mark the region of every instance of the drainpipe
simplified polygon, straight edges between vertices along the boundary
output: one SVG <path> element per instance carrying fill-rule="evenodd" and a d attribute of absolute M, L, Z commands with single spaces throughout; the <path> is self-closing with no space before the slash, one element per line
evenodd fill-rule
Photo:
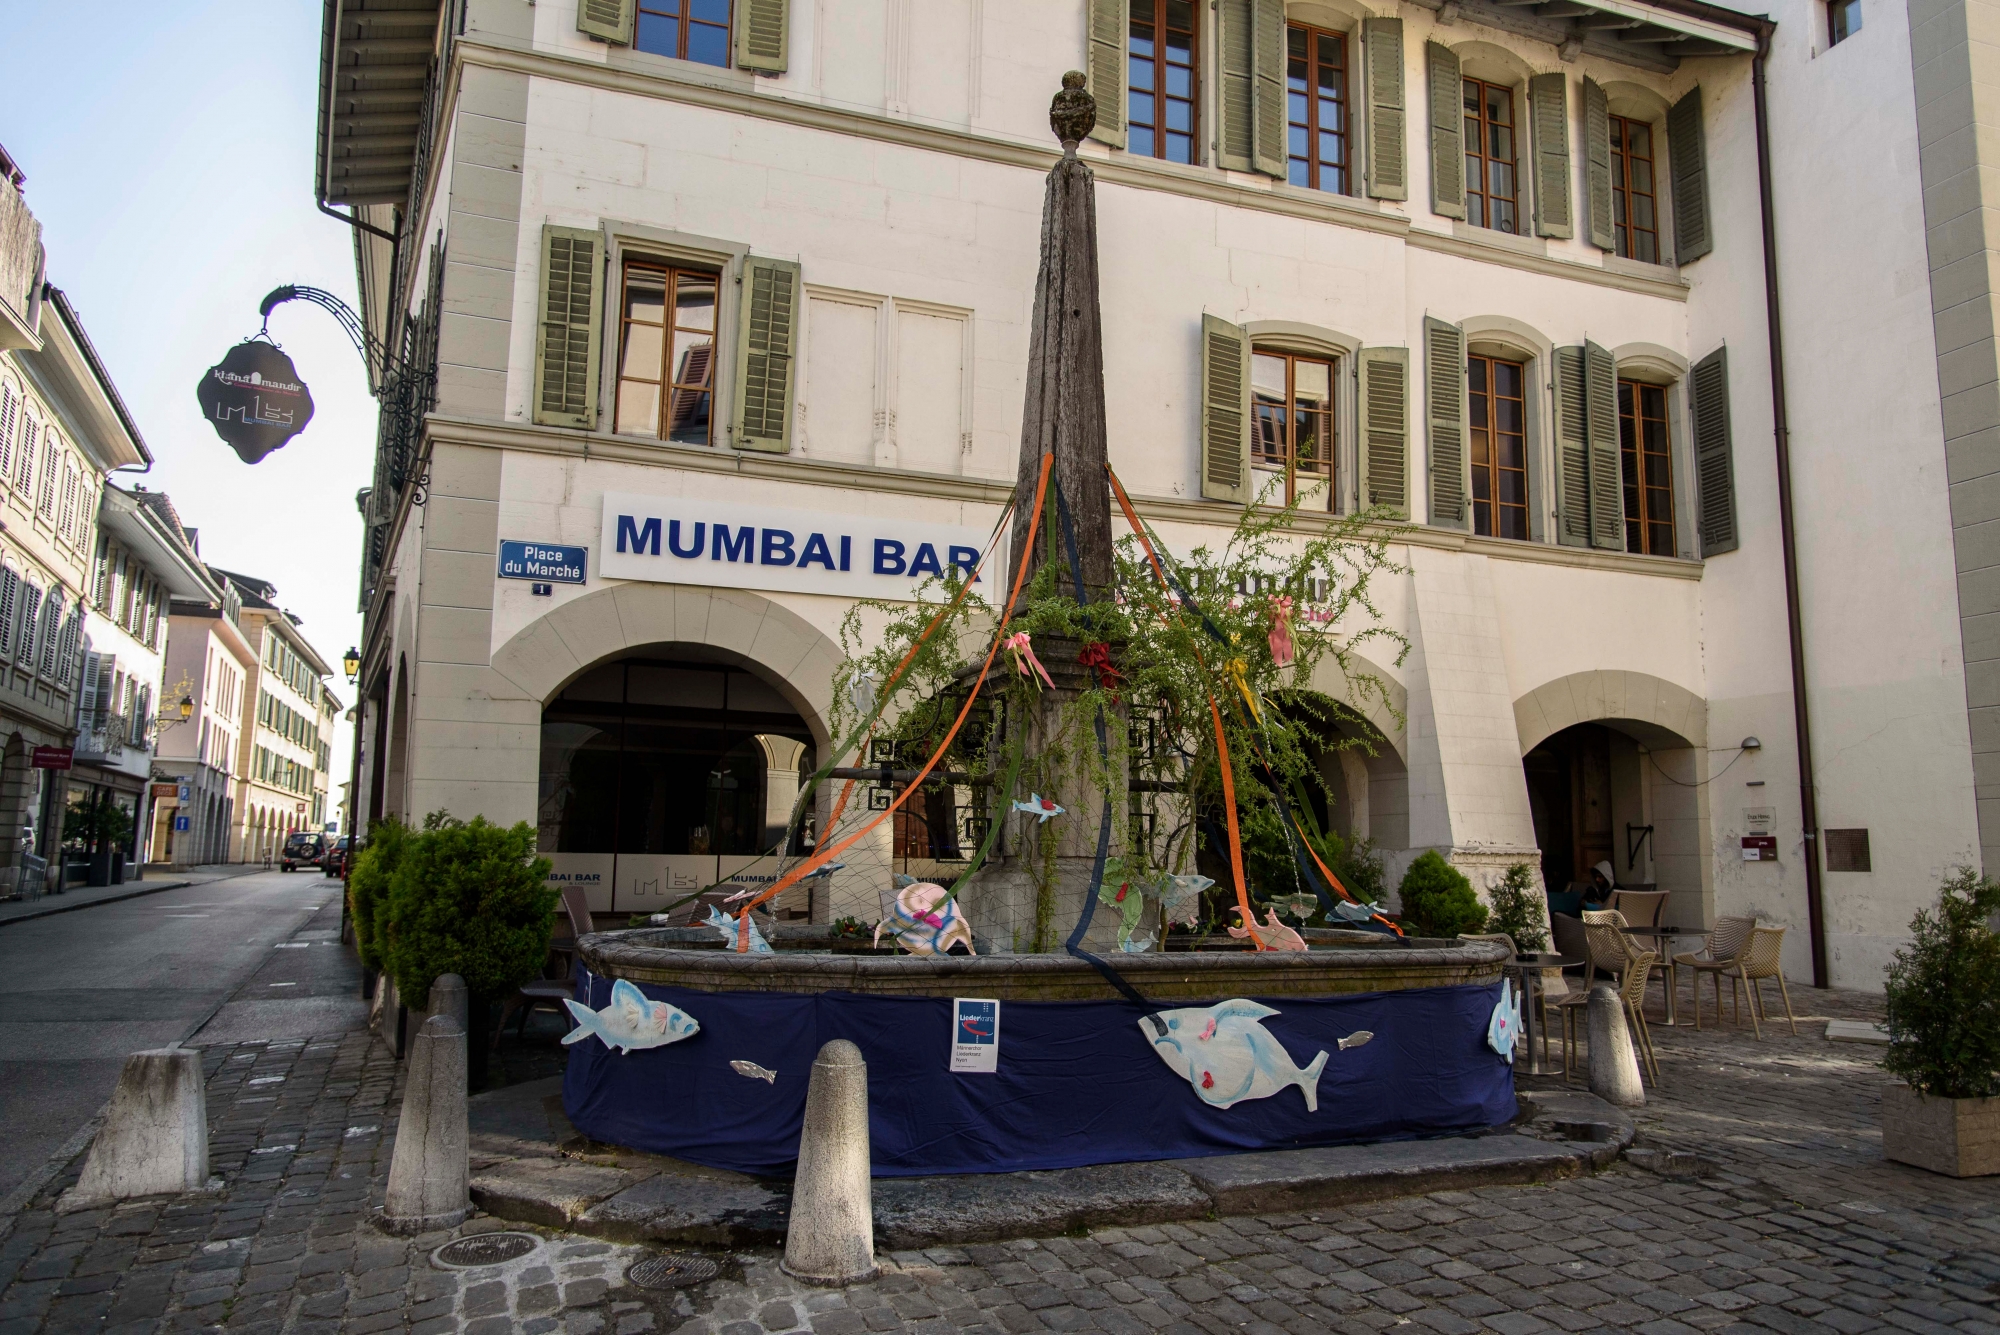
<path fill-rule="evenodd" d="M 1788 415 L 1784 370 L 1765 71 L 1773 25 L 1766 25 L 1760 32 L 1752 69 L 1772 402 L 1777 470 L 1778 496 L 1806 874 L 1808 915 L 1813 985 L 1822 989 L 1829 986 L 1821 868 L 1796 541 Z"/>

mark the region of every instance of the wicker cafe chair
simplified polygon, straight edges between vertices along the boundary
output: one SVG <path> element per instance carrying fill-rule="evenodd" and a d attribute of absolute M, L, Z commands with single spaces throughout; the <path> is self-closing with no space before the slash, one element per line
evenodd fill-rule
<path fill-rule="evenodd" d="M 1733 967 L 1737 955 L 1747 944 L 1756 924 L 1754 917 L 1724 917 L 1718 918 L 1702 953 L 1674 955 L 1671 960 L 1669 986 L 1677 988 L 1678 967 L 1685 965 L 1693 971 L 1692 991 L 1695 1008 L 1695 1028 L 1701 1029 L 1701 1010 L 1699 996 L 1699 977 L 1708 972 L 1714 979 L 1717 1023 L 1720 1024 L 1720 981 L 1724 973 Z M 1732 1011 L 1736 1012 L 1736 980 L 1732 977 Z M 1736 1019 L 1740 1024 L 1740 1011 Z"/>
<path fill-rule="evenodd" d="M 1587 994 L 1596 973 L 1601 971 L 1613 977 L 1621 976 L 1635 950 L 1620 930 L 1628 925 L 1622 913 L 1616 910 L 1584 911 L 1582 918 L 1586 943 L 1586 964 L 1583 987 Z"/>
<path fill-rule="evenodd" d="M 518 1013 L 517 1039 L 524 1037 L 527 1019 L 537 1007 L 548 1007 L 560 1014 L 564 1012 L 564 1002 L 575 997 L 569 961 L 573 959 L 577 939 L 594 930 L 585 889 L 572 885 L 562 891 L 562 904 L 569 920 L 571 937 L 551 939 L 550 961 L 561 967 L 563 977 L 534 979 L 522 984 L 504 1004 L 501 1018 L 493 1033 L 492 1046 L 496 1048 L 509 1019 Z"/>
<path fill-rule="evenodd" d="M 1788 987 L 1781 965 L 1781 948 L 1785 929 L 1781 927 L 1754 927 L 1746 945 L 1737 955 L 1732 967 L 1722 972 L 1732 980 L 1732 994 L 1739 979 L 1749 993 L 1753 1032 L 1761 1039 L 1760 1012 L 1766 1017 L 1759 984 L 1766 979 L 1775 977 L 1779 984 L 1792 1034 L 1797 1035 L 1796 1021 L 1789 999 Z"/>
<path fill-rule="evenodd" d="M 1627 955 L 1618 990 L 1620 1003 L 1624 1009 L 1637 1052 L 1656 1089 L 1660 1086 L 1659 1071 L 1643 1009 L 1647 980 L 1659 957 L 1655 952 L 1647 951 Z M 1563 1072 L 1565 1085 L 1572 1083 L 1572 1073 L 1580 1046 L 1577 1025 L 1587 1006 L 1588 995 L 1586 991 L 1563 998 L 1558 1004 L 1563 1023 Z"/>
<path fill-rule="evenodd" d="M 1624 914 L 1628 925 L 1652 927 L 1660 926 L 1669 892 L 1629 890 L 1613 890 L 1606 907 Z"/>

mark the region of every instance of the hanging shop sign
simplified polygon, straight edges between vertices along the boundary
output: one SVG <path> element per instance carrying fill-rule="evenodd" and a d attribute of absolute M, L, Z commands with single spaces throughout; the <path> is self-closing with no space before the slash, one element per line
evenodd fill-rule
<path fill-rule="evenodd" d="M 586 582 L 588 549 L 582 546 L 549 544 L 503 539 L 500 544 L 498 578 L 574 584 L 580 585 Z"/>
<path fill-rule="evenodd" d="M 73 766 L 73 748 L 66 746 L 36 746 L 32 753 L 31 768 L 69 771 Z"/>
<path fill-rule="evenodd" d="M 605 494 L 599 553 L 599 574 L 609 578 L 905 600 L 925 579 L 976 567 L 992 534 L 984 528 L 907 521 L 885 505 L 881 514 L 858 515 L 619 493 Z M 983 569 L 976 587 L 992 599 L 993 571 L 1006 571 L 1004 535 Z"/>
<path fill-rule="evenodd" d="M 197 399 L 203 413 L 222 440 L 233 448 L 244 462 L 253 465 L 303 431 L 315 411 L 311 395 L 288 356 L 268 341 L 249 339 L 230 349 L 219 363 L 205 371 L 197 387 Z"/>

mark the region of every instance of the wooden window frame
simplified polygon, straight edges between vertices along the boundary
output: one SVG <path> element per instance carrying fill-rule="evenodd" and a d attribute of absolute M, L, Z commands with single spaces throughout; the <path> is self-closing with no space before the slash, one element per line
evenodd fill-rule
<path fill-rule="evenodd" d="M 1672 428 L 1668 389 L 1658 383 L 1621 377 L 1617 383 L 1617 405 L 1620 441 L 1620 478 L 1625 514 L 1625 549 L 1632 553 L 1665 556 L 1678 556 Z M 1663 458 L 1667 472 L 1664 486 L 1646 485 L 1643 481 L 1644 455 Z M 1661 448 L 1656 451 L 1643 448 L 1643 427 L 1649 423 L 1658 423 Z M 1659 395 L 1659 410 L 1656 415 L 1645 412 L 1645 392 Z M 1665 516 L 1657 514 L 1650 498 L 1656 493 L 1665 497 Z M 1664 529 L 1664 550 L 1656 547 Z"/>
<path fill-rule="evenodd" d="M 1529 360 L 1484 353 L 1467 353 L 1465 449 L 1471 480 L 1465 499 L 1471 515 L 1467 530 L 1474 534 L 1525 542 L 1533 539 L 1532 491 L 1529 419 L 1530 369 Z M 1520 468 L 1505 468 L 1500 464 L 1498 406 L 1503 401 L 1519 403 L 1520 431 L 1505 433 L 1520 437 Z M 1512 367 L 1518 375 L 1519 395 L 1500 395 L 1493 369 L 1496 364 Z M 1518 504 L 1501 500 L 1500 482 L 1502 473 L 1520 474 L 1522 499 Z M 1502 511 L 1519 511 L 1519 534 L 1500 532 Z M 1475 385 L 1472 364 L 1480 363 L 1485 371 L 1483 389 Z M 1485 434 L 1486 463 L 1479 463 L 1476 437 Z M 1483 426 L 1474 404 L 1484 407 Z M 1487 495 L 1482 499 L 1478 494 L 1483 481 Z"/>
<path fill-rule="evenodd" d="M 1351 81 L 1353 74 L 1347 34 L 1302 23 L 1286 24 L 1287 180 L 1293 163 L 1304 163 L 1307 180 L 1291 184 L 1340 195 L 1352 193 L 1352 143 L 1349 131 L 1352 113 Z M 1318 122 L 1322 100 L 1317 76 L 1322 67 L 1319 57 L 1322 39 L 1330 39 L 1337 43 L 1340 51 L 1340 92 L 1333 100 L 1340 109 L 1340 129 L 1324 131 Z M 1293 96 L 1291 39 L 1294 33 L 1303 34 L 1306 40 L 1304 101 L 1307 110 L 1305 123 L 1292 119 L 1291 101 Z M 1338 164 L 1322 163 L 1319 149 L 1327 133 L 1338 140 L 1341 160 Z M 1292 130 L 1303 129 L 1306 136 L 1306 154 L 1302 159 L 1289 151 Z M 1338 184 L 1330 187 L 1322 183 L 1322 172 L 1336 172 Z"/>
<path fill-rule="evenodd" d="M 694 27 L 713 28 L 720 27 L 723 35 L 724 62 L 718 66 L 699 61 L 711 68 L 734 68 L 734 0 L 726 0 L 729 8 L 729 18 L 722 24 L 694 18 L 691 12 L 693 0 L 637 0 L 634 10 L 631 34 L 633 49 L 662 58 L 691 60 L 687 53 L 690 30 Z M 648 17 L 677 25 L 677 32 L 674 55 L 669 56 L 662 52 L 645 51 L 637 46 L 640 31 Z M 678 15 L 659 12 L 661 8 L 669 4 L 678 6 Z"/>
<path fill-rule="evenodd" d="M 1338 453 L 1339 390 L 1343 359 L 1341 354 L 1296 351 L 1279 347 L 1261 345 L 1251 342 L 1251 365 L 1259 355 L 1282 359 L 1285 364 L 1285 393 L 1284 438 L 1280 443 L 1280 456 L 1275 458 L 1262 450 L 1264 409 L 1250 389 L 1250 441 L 1248 463 L 1252 469 L 1282 469 L 1285 483 L 1284 504 L 1290 507 L 1297 499 L 1299 474 L 1303 472 L 1310 478 L 1325 480 L 1330 509 L 1335 507 L 1339 482 Z M 1320 457 L 1313 461 L 1315 467 L 1299 468 L 1292 429 L 1295 422 L 1296 368 L 1301 360 L 1327 366 L 1329 393 L 1327 406 L 1320 411 L 1323 427 Z"/>
<path fill-rule="evenodd" d="M 1838 44 L 1863 29 L 1860 0 L 1827 0 L 1826 9 L 1828 47 Z M 1851 26 L 1843 26 L 1843 15 L 1853 14 L 1854 21 Z"/>
<path fill-rule="evenodd" d="M 1464 186 L 1466 221 L 1470 224 L 1509 235 L 1522 235 L 1521 162 L 1521 124 L 1515 86 L 1461 74 L 1462 149 L 1465 161 Z M 1504 162 L 1512 178 L 1512 193 L 1502 196 L 1491 191 L 1490 167 L 1504 160 L 1488 155 L 1488 128 L 1498 124 L 1487 116 L 1487 93 L 1496 90 L 1506 95 L 1509 119 L 1504 126 L 1511 138 L 1513 155 Z M 1497 200 L 1505 203 L 1511 212 L 1511 225 L 1503 228 L 1493 224 L 1493 205 Z M 1470 85 L 1479 89 L 1476 111 L 1463 107 L 1463 94 Z M 1476 199 L 1478 218 L 1473 217 Z"/>
<path fill-rule="evenodd" d="M 1189 0 L 1191 24 L 1188 34 L 1188 98 L 1182 99 L 1169 95 L 1166 74 L 1173 67 L 1159 38 L 1167 30 L 1167 9 L 1174 0 L 1127 0 L 1126 105 L 1127 150 L 1164 161 L 1180 161 L 1167 155 L 1167 111 L 1170 103 L 1186 102 L 1189 120 L 1187 165 L 1198 165 L 1202 162 L 1201 143 L 1202 53 L 1201 30 L 1205 7 L 1196 0 Z M 1142 121 L 1132 115 L 1133 97 L 1149 91 L 1134 89 L 1131 75 L 1134 65 L 1141 62 L 1151 65 L 1151 120 Z M 1152 56 L 1136 56 L 1131 48 L 1133 26 L 1148 23 L 1152 30 Z M 1144 153 L 1132 148 L 1133 139 L 1140 131 L 1152 137 L 1151 152 Z M 1141 9 L 1150 9 L 1150 16 L 1141 16 Z"/>
<path fill-rule="evenodd" d="M 1611 143 L 1614 251 L 1618 256 L 1656 264 L 1665 262 L 1659 236 L 1660 203 L 1659 192 L 1659 148 L 1661 136 L 1658 127 L 1641 119 L 1610 113 L 1607 118 Z M 1649 152 L 1643 159 L 1650 167 L 1653 187 L 1650 191 L 1634 189 L 1632 178 L 1633 155 L 1630 149 L 1630 130 L 1635 127 L 1646 129 L 1650 141 Z M 1635 195 L 1651 200 L 1654 225 L 1650 228 L 1642 228 L 1633 223 L 1632 200 Z M 1638 256 L 1631 242 L 1633 232 L 1651 236 L 1653 255 L 1650 260 Z"/>
<path fill-rule="evenodd" d="M 620 261 L 613 350 L 614 395 L 610 423 L 613 433 L 670 444 L 714 446 L 721 411 L 719 366 L 721 353 L 722 311 L 725 275 L 720 270 L 641 255 L 624 255 Z M 655 381 L 625 374 L 623 355 L 631 322 L 626 312 L 632 272 L 642 271 L 664 279 L 662 378 Z M 623 391 L 627 380 L 660 386 L 660 398 L 652 436 L 637 437 L 635 432 L 621 431 Z M 679 282 L 683 277 L 708 282 L 715 294 L 710 330 L 684 329 L 673 322 Z M 709 399 L 707 438 L 704 442 L 673 441 L 669 417 L 677 392 L 707 392 Z M 706 333 L 710 339 L 710 353 L 706 370 L 707 385 L 685 384 L 669 379 L 677 362 L 675 351 L 679 335 Z"/>

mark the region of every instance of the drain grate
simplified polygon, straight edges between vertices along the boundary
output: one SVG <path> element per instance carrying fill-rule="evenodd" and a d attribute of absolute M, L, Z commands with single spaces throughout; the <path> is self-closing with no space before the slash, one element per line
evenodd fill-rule
<path fill-rule="evenodd" d="M 443 1245 L 431 1253 L 434 1265 L 448 1269 L 469 1269 L 499 1264 L 526 1256 L 540 1246 L 540 1240 L 532 1235 L 515 1232 L 493 1232 L 466 1237 Z"/>
<path fill-rule="evenodd" d="M 634 1263 L 627 1272 L 627 1278 L 633 1284 L 643 1289 L 662 1290 L 686 1287 L 716 1278 L 720 1272 L 719 1264 L 711 1258 L 698 1254 L 669 1252 L 652 1255 Z"/>

